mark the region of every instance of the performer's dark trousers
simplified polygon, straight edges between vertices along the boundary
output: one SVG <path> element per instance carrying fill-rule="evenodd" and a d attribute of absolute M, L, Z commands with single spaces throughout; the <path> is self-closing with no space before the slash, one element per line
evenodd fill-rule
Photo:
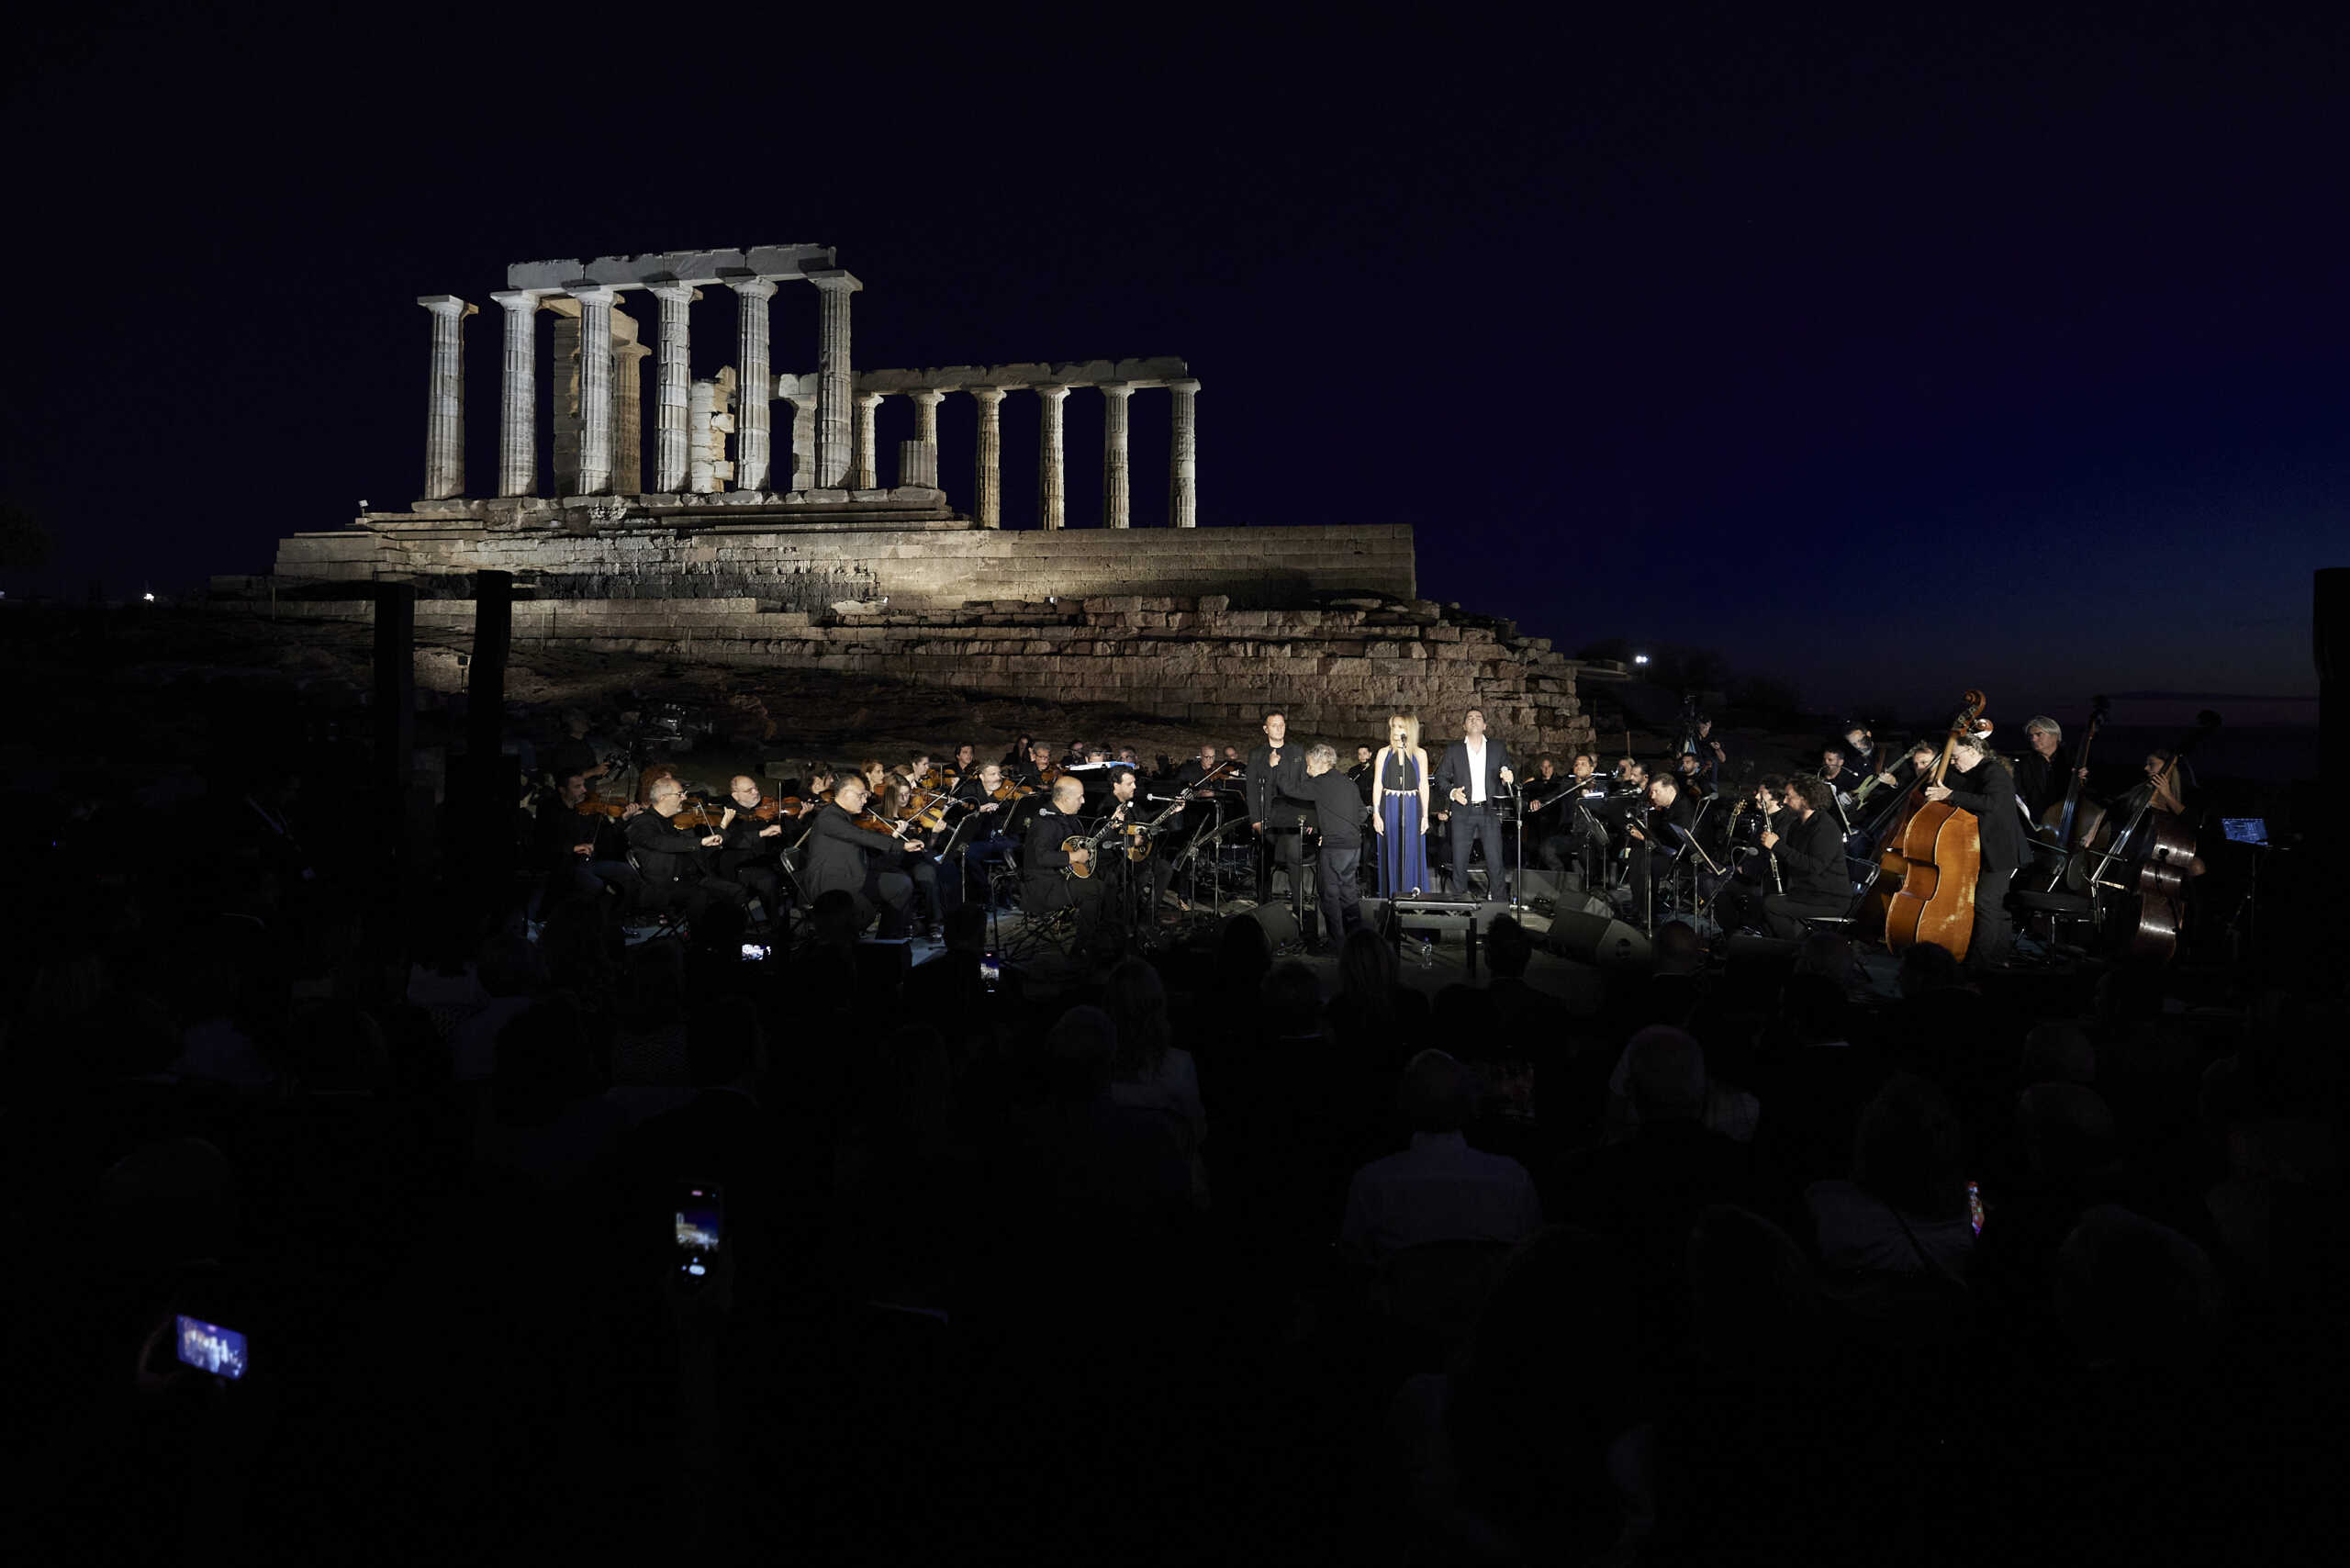
<path fill-rule="evenodd" d="M 655 911 L 674 908 L 681 911 L 688 921 L 699 918 L 713 902 L 729 902 L 740 908 L 747 902 L 747 890 L 738 882 L 707 876 L 696 881 L 646 881 L 641 907 Z"/>
<path fill-rule="evenodd" d="M 1469 890 L 1470 846 L 1472 842 L 1483 846 L 1488 879 L 1487 898 L 1499 902 L 1508 899 L 1508 866 L 1503 847 L 1504 836 L 1492 801 L 1479 804 L 1451 806 L 1448 826 L 1450 860 L 1448 883 L 1457 894 Z"/>
<path fill-rule="evenodd" d="M 1824 902 L 1803 900 L 1785 894 L 1765 894 L 1761 901 L 1769 935 L 1781 939 L 1800 939 L 1806 929 L 1801 921 L 1806 917 L 1844 915 L 1851 906 L 1851 900 Z"/>
<path fill-rule="evenodd" d="M 1259 842 L 1258 864 L 1258 902 L 1261 904 L 1270 902 L 1272 876 L 1276 859 L 1287 874 L 1292 912 L 1304 930 L 1304 844 L 1297 812 L 1276 808 L 1270 815 Z"/>
<path fill-rule="evenodd" d="M 1062 909 L 1075 909 L 1078 935 L 1081 941 L 1091 937 L 1099 925 L 1104 888 L 1099 878 L 1063 877 L 1057 872 L 1023 879 L 1023 914 L 1030 921 L 1039 921 Z"/>
<path fill-rule="evenodd" d="M 578 862 L 556 872 L 553 885 L 571 893 L 592 899 L 599 896 L 603 889 L 609 886 L 619 894 L 623 910 L 635 908 L 641 903 L 644 882 L 641 875 L 624 860 L 590 860 Z"/>
<path fill-rule="evenodd" d="M 914 883 L 913 879 L 901 869 L 868 871 L 867 881 L 856 899 L 859 930 L 878 910 L 880 920 L 878 935 L 884 938 L 900 938 L 907 935 L 911 918 Z"/>
<path fill-rule="evenodd" d="M 1968 967 L 1981 967 L 2007 961 L 2012 951 L 2012 925 L 2005 902 L 2016 872 L 2013 868 L 1997 872 L 1979 872 L 1975 889 L 1975 914 L 1967 959 Z"/>
<path fill-rule="evenodd" d="M 1360 894 L 1359 875 L 1360 854 L 1360 846 L 1341 847 L 1323 846 L 1318 850 L 1316 869 L 1321 916 L 1332 943 L 1338 944 L 1362 925 L 1360 905 Z"/>
<path fill-rule="evenodd" d="M 758 900 L 770 921 L 788 921 L 789 914 L 783 904 L 780 878 L 775 862 L 766 856 L 748 851 L 730 850 L 721 852 L 717 857 L 717 872 L 722 878 L 741 884 L 750 896 Z"/>

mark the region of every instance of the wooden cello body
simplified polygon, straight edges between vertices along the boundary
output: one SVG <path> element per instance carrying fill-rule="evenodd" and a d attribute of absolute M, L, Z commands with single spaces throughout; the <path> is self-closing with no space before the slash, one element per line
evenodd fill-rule
<path fill-rule="evenodd" d="M 1975 917 L 1975 894 L 1981 865 L 1980 827 L 1974 814 L 1949 803 L 1919 800 L 1889 836 L 1879 863 L 1880 883 L 1898 882 L 1884 904 L 1885 940 L 1888 950 L 1897 953 L 1925 942 L 1942 947 L 1963 960 L 1969 949 Z M 1946 776 L 1953 750 L 1960 739 L 1971 734 L 1987 700 L 1980 691 L 1969 690 L 1927 780 L 1939 785 Z"/>

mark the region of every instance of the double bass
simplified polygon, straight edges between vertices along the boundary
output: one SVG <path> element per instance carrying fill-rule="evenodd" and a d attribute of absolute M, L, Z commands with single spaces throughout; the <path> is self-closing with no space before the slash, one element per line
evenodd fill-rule
<path fill-rule="evenodd" d="M 2103 806 L 2084 797 L 2082 775 L 2087 769 L 2089 752 L 2109 711 L 2109 699 L 2100 694 L 2092 699 L 2092 710 L 2062 803 L 2048 809 L 2028 836 L 2040 847 L 2035 853 L 2053 856 L 2053 869 L 2042 890 L 2050 891 L 2069 884 L 2073 892 L 2087 892 L 2088 889 L 2070 854 L 2076 846 L 2090 839 L 2103 821 Z"/>
<path fill-rule="evenodd" d="M 2206 710 L 2199 714 L 2196 728 L 2179 741 L 2170 758 L 2149 779 L 2144 795 L 2129 822 L 2102 851 L 2083 850 L 2074 857 L 2076 863 L 2092 860 L 2084 876 L 2092 890 L 2119 889 L 2135 902 L 2134 919 L 2126 914 L 2113 932 L 2125 957 L 2166 964 L 2175 958 L 2187 913 L 2187 888 L 2191 878 L 2200 873 L 2193 826 L 2184 814 L 2161 808 L 2169 783 L 2182 759 L 2221 724 L 2218 714 Z M 2106 880 L 2113 861 L 2126 852 L 2139 856 L 2135 877 L 2123 885 Z"/>
<path fill-rule="evenodd" d="M 1888 950 L 1898 953 L 1919 944 L 1931 943 L 1964 959 L 1969 948 L 1975 919 L 1975 891 L 1980 873 L 1980 830 L 1976 816 L 1946 801 L 1916 802 L 1890 836 L 1880 860 L 1882 878 L 1899 881 L 1885 905 L 1885 939 Z M 1942 784 L 1956 744 L 1975 734 L 1987 700 L 1980 690 L 1967 690 L 1931 770 L 1922 776 L 1928 786 Z"/>

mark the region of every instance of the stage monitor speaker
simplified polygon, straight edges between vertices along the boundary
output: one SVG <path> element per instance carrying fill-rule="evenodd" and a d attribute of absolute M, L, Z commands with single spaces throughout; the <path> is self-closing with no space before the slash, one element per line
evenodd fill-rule
<path fill-rule="evenodd" d="M 1252 920 L 1263 930 L 1270 943 L 1276 948 L 1286 943 L 1299 943 L 1302 935 L 1297 919 L 1286 902 L 1273 902 L 1260 905 L 1252 910 L 1232 916 L 1236 920 Z"/>
<path fill-rule="evenodd" d="M 1407 936 L 1442 943 L 1459 940 L 1463 946 L 1467 975 L 1475 978 L 1481 913 L 1506 913 L 1499 906 L 1487 905 L 1472 899 L 1421 899 L 1389 900 L 1382 918 L 1382 935 L 1399 946 Z"/>
<path fill-rule="evenodd" d="M 901 989 L 912 967 L 911 940 L 901 938 L 863 937 L 858 941 L 855 960 L 855 974 L 861 994 L 885 997 Z"/>
<path fill-rule="evenodd" d="M 1563 911 L 1554 915 L 1546 938 L 1547 947 L 1554 954 L 1607 969 L 1629 969 L 1645 968 L 1650 962 L 1650 939 L 1629 924 L 1603 913 L 1574 913 Z"/>

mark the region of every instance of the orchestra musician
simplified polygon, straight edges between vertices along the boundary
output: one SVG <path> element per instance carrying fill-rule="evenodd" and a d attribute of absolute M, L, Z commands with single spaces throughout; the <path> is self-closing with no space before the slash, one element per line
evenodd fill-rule
<path fill-rule="evenodd" d="M 2030 748 L 2018 761 L 2014 775 L 2018 796 L 2035 824 L 2061 807 L 2076 773 L 2069 748 L 2064 747 L 2062 728 L 2054 719 L 2041 714 L 2027 721 L 2025 730 Z"/>
<path fill-rule="evenodd" d="M 1757 781 L 1751 791 L 1748 810 L 1730 828 L 1726 846 L 1735 862 L 1729 877 L 1713 893 L 1716 922 L 1727 932 L 1761 928 L 1764 918 L 1762 899 L 1780 889 L 1774 879 L 1774 853 L 1762 843 L 1762 835 L 1774 826 L 1792 826 L 1794 819 L 1781 814 L 1786 812 L 1789 782 L 1784 775 L 1771 772 Z"/>
<path fill-rule="evenodd" d="M 1449 879 L 1458 892 L 1468 889 L 1471 843 L 1483 846 L 1488 875 L 1487 898 L 1498 902 L 1508 900 L 1508 871 L 1497 809 L 1516 779 L 1505 745 L 1487 733 L 1483 709 L 1471 708 L 1465 716 L 1462 740 L 1449 748 L 1435 778 L 1436 787 L 1452 805 L 1449 818 Z"/>
<path fill-rule="evenodd" d="M 1057 776 L 1058 770 L 1054 767 L 1049 743 L 1035 742 L 1028 745 L 1025 762 L 1013 767 L 1007 774 L 1013 782 L 1026 788 L 1036 789 L 1044 788 L 1048 776 Z"/>
<path fill-rule="evenodd" d="M 613 846 L 611 854 L 604 852 L 614 820 L 606 814 L 583 814 L 579 809 L 589 794 L 586 775 L 575 769 L 559 778 L 554 789 L 542 799 L 536 812 L 533 857 L 537 867 L 549 874 L 551 886 L 557 879 L 578 891 L 592 895 L 610 887 L 621 899 L 624 908 L 635 906 L 642 895 L 643 878 L 625 859 L 625 846 Z M 620 819 L 626 822 L 644 810 L 632 801 L 623 807 Z"/>
<path fill-rule="evenodd" d="M 849 891 L 856 901 L 858 930 L 880 912 L 882 937 L 901 937 L 908 934 L 914 879 L 893 865 L 901 850 L 921 848 L 920 841 L 904 842 L 893 834 L 856 825 L 872 797 L 863 777 L 844 778 L 835 788 L 832 801 L 814 813 L 809 835 L 804 881 L 811 902 L 837 888 Z"/>
<path fill-rule="evenodd" d="M 1829 786 L 1840 812 L 1848 812 L 1852 801 L 1852 792 L 1861 781 L 1857 774 L 1847 767 L 1848 756 L 1841 745 L 1832 745 L 1823 749 L 1818 778 Z"/>
<path fill-rule="evenodd" d="M 1980 858 L 1975 890 L 1975 919 L 1966 962 L 1971 969 L 2001 965 L 2009 958 L 2011 929 L 2005 901 L 2020 861 L 2022 835 L 2012 776 L 1980 734 L 1971 734 L 1952 745 L 1951 767 L 1963 778 L 1961 784 L 1929 784 L 1923 793 L 1930 801 L 1948 801 L 1978 819 Z"/>
<path fill-rule="evenodd" d="M 954 798 L 969 805 L 978 821 L 960 853 L 965 899 L 970 899 L 974 877 L 979 889 L 979 897 L 987 898 L 991 867 L 1012 856 L 1018 844 L 1007 830 L 1011 813 L 1018 797 L 1009 792 L 1018 787 L 1007 786 L 1002 767 L 992 760 L 959 778 L 953 790 Z"/>
<path fill-rule="evenodd" d="M 725 840 L 717 833 L 679 828 L 673 821 L 685 808 L 684 786 L 673 776 L 657 779 L 649 791 L 648 809 L 629 818 L 624 833 L 643 879 L 642 906 L 655 911 L 678 906 L 689 922 L 701 916 L 714 901 L 743 906 L 750 896 L 743 884 L 705 873 L 699 851 L 722 847 Z"/>
<path fill-rule="evenodd" d="M 1539 863 L 1547 870 L 1562 874 L 1572 866 L 1587 888 L 1598 885 L 1607 846 L 1606 831 L 1589 808 L 1605 801 L 1606 783 L 1596 774 L 1596 754 L 1581 750 L 1571 756 L 1569 772 L 1560 777 L 1557 789 L 1528 790 L 1528 811 L 1536 824 Z"/>
<path fill-rule="evenodd" d="M 1202 745 L 1196 758 L 1187 762 L 1178 771 L 1175 781 L 1179 790 L 1195 787 L 1212 771 L 1217 767 L 1219 762 L 1214 745 L 1210 744 Z"/>
<path fill-rule="evenodd" d="M 1705 759 L 1695 751 L 1684 751 L 1676 760 L 1676 781 L 1683 791 L 1701 799 L 1710 796 L 1714 791 L 1707 781 Z"/>
<path fill-rule="evenodd" d="M 1288 876 L 1290 905 L 1302 933 L 1305 929 L 1303 909 L 1304 805 L 1295 798 L 1294 783 L 1304 778 L 1304 749 L 1287 745 L 1285 714 L 1276 711 L 1266 713 L 1263 722 L 1266 743 L 1252 749 L 1244 766 L 1248 819 L 1259 842 L 1258 901 L 1260 905 L 1270 902 L 1272 877 L 1276 859 Z"/>
<path fill-rule="evenodd" d="M 1103 886 L 1100 878 L 1065 875 L 1069 867 L 1091 865 L 1093 856 L 1082 846 L 1065 851 L 1062 846 L 1070 838 L 1087 836 L 1080 814 L 1084 792 L 1079 778 L 1063 776 L 1053 787 L 1049 805 L 1038 811 L 1028 828 L 1023 852 L 1023 912 L 1030 922 L 1039 922 L 1061 909 L 1069 908 L 1076 912 L 1078 940 L 1090 946 L 1098 931 Z"/>
<path fill-rule="evenodd" d="M 784 917 L 778 857 L 785 828 L 781 820 L 768 821 L 754 814 L 764 801 L 759 783 L 747 775 L 735 775 L 730 781 L 730 802 L 720 831 L 724 843 L 715 857 L 715 872 L 721 879 L 741 884 L 758 901 L 771 921 Z"/>
<path fill-rule="evenodd" d="M 1800 776 L 1786 784 L 1777 832 L 1767 828 L 1759 837 L 1760 846 L 1778 860 L 1785 891 L 1766 893 L 1761 901 L 1769 934 L 1783 939 L 1799 939 L 1804 934 L 1803 919 L 1807 916 L 1843 916 L 1853 903 L 1841 827 L 1832 810 L 1832 791 L 1818 776 Z"/>
<path fill-rule="evenodd" d="M 1630 846 L 1630 885 L 1633 908 L 1647 927 L 1654 927 L 1654 880 L 1658 873 L 1667 870 L 1685 846 L 1682 836 L 1695 822 L 1696 798 L 1681 789 L 1673 775 L 1661 774 L 1648 781 L 1648 808 L 1634 814 L 1626 831 Z"/>

